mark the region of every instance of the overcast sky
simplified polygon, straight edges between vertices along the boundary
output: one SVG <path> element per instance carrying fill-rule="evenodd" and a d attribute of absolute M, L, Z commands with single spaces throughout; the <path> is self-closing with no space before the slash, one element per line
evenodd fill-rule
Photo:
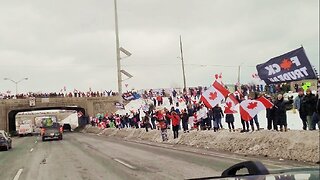
<path fill-rule="evenodd" d="M 267 0 L 118 0 L 118 10 L 120 45 L 132 53 L 131 57 L 122 60 L 122 68 L 133 75 L 133 78 L 124 82 L 131 89 L 173 87 L 183 86 L 182 76 L 181 61 L 176 57 L 180 56 L 179 43 L 179 35 L 182 35 L 183 47 L 186 70 L 187 86 L 208 85 L 212 83 L 214 74 L 223 72 L 223 82 L 234 84 L 237 80 L 237 66 L 241 64 L 241 83 L 252 82 L 251 74 L 256 73 L 255 66 L 281 54 L 303 46 L 311 63 L 319 69 L 319 0 Z M 27 1 L 7 0 L 0 0 L 0 92 L 10 91 L 15 92 L 15 86 L 12 82 L 2 80 L 6 77 L 17 81 L 25 77 L 30 79 L 19 83 L 19 92 L 57 92 L 65 86 L 69 92 L 75 88 L 86 92 L 90 87 L 94 90 L 117 90 L 116 58 L 114 20 L 114 7 L 113 0 L 104 1 L 100 0 L 31 0 Z"/>

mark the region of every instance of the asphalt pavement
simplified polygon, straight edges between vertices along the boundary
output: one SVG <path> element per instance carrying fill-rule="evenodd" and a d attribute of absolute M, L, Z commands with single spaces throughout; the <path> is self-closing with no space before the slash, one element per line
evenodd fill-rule
<path fill-rule="evenodd" d="M 169 144 L 153 144 L 141 142 L 130 142 L 118 139 L 112 139 L 108 137 L 78 133 L 65 133 L 63 141 L 48 141 L 42 142 L 38 136 L 17 138 L 13 138 L 13 149 L 8 151 L 0 151 L 0 180 L 59 180 L 63 179 L 72 180 L 77 180 L 81 179 L 88 180 L 123 179 L 180 179 L 220 175 L 223 170 L 236 163 L 247 160 L 261 160 L 269 169 L 279 169 L 304 166 L 304 164 L 288 161 L 271 160 L 266 158 L 237 156 L 237 155 L 194 148 Z"/>

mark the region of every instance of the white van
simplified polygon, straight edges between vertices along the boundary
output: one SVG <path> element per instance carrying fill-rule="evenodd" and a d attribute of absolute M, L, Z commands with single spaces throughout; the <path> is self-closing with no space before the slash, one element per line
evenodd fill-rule
<path fill-rule="evenodd" d="M 33 128 L 31 124 L 21 124 L 19 127 L 18 132 L 19 136 L 29 135 L 33 135 Z"/>

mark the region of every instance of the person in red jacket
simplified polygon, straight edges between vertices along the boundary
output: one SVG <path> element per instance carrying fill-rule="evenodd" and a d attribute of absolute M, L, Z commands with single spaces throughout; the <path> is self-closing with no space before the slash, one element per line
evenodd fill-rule
<path fill-rule="evenodd" d="M 167 141 L 168 140 L 167 133 L 167 126 L 166 122 L 164 118 L 164 116 L 161 110 L 157 111 L 157 118 L 158 124 L 160 128 L 161 132 L 161 136 L 163 141 Z"/>
<path fill-rule="evenodd" d="M 178 114 L 174 111 L 170 113 L 172 114 L 170 115 L 168 115 L 172 122 L 172 126 L 174 137 L 174 139 L 178 138 L 178 134 L 180 123 L 180 118 Z"/>

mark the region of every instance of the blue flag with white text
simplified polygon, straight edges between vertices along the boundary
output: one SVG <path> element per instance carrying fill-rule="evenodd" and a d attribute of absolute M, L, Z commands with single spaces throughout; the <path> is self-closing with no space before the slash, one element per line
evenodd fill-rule
<path fill-rule="evenodd" d="M 256 68 L 258 72 L 258 76 L 259 76 L 261 80 L 264 80 L 266 84 L 275 84 L 294 81 L 297 81 L 305 79 L 316 79 L 316 75 L 314 69 L 311 65 L 306 55 L 303 46 L 297 49 L 287 53 L 271 59 L 265 63 L 256 65 Z"/>

